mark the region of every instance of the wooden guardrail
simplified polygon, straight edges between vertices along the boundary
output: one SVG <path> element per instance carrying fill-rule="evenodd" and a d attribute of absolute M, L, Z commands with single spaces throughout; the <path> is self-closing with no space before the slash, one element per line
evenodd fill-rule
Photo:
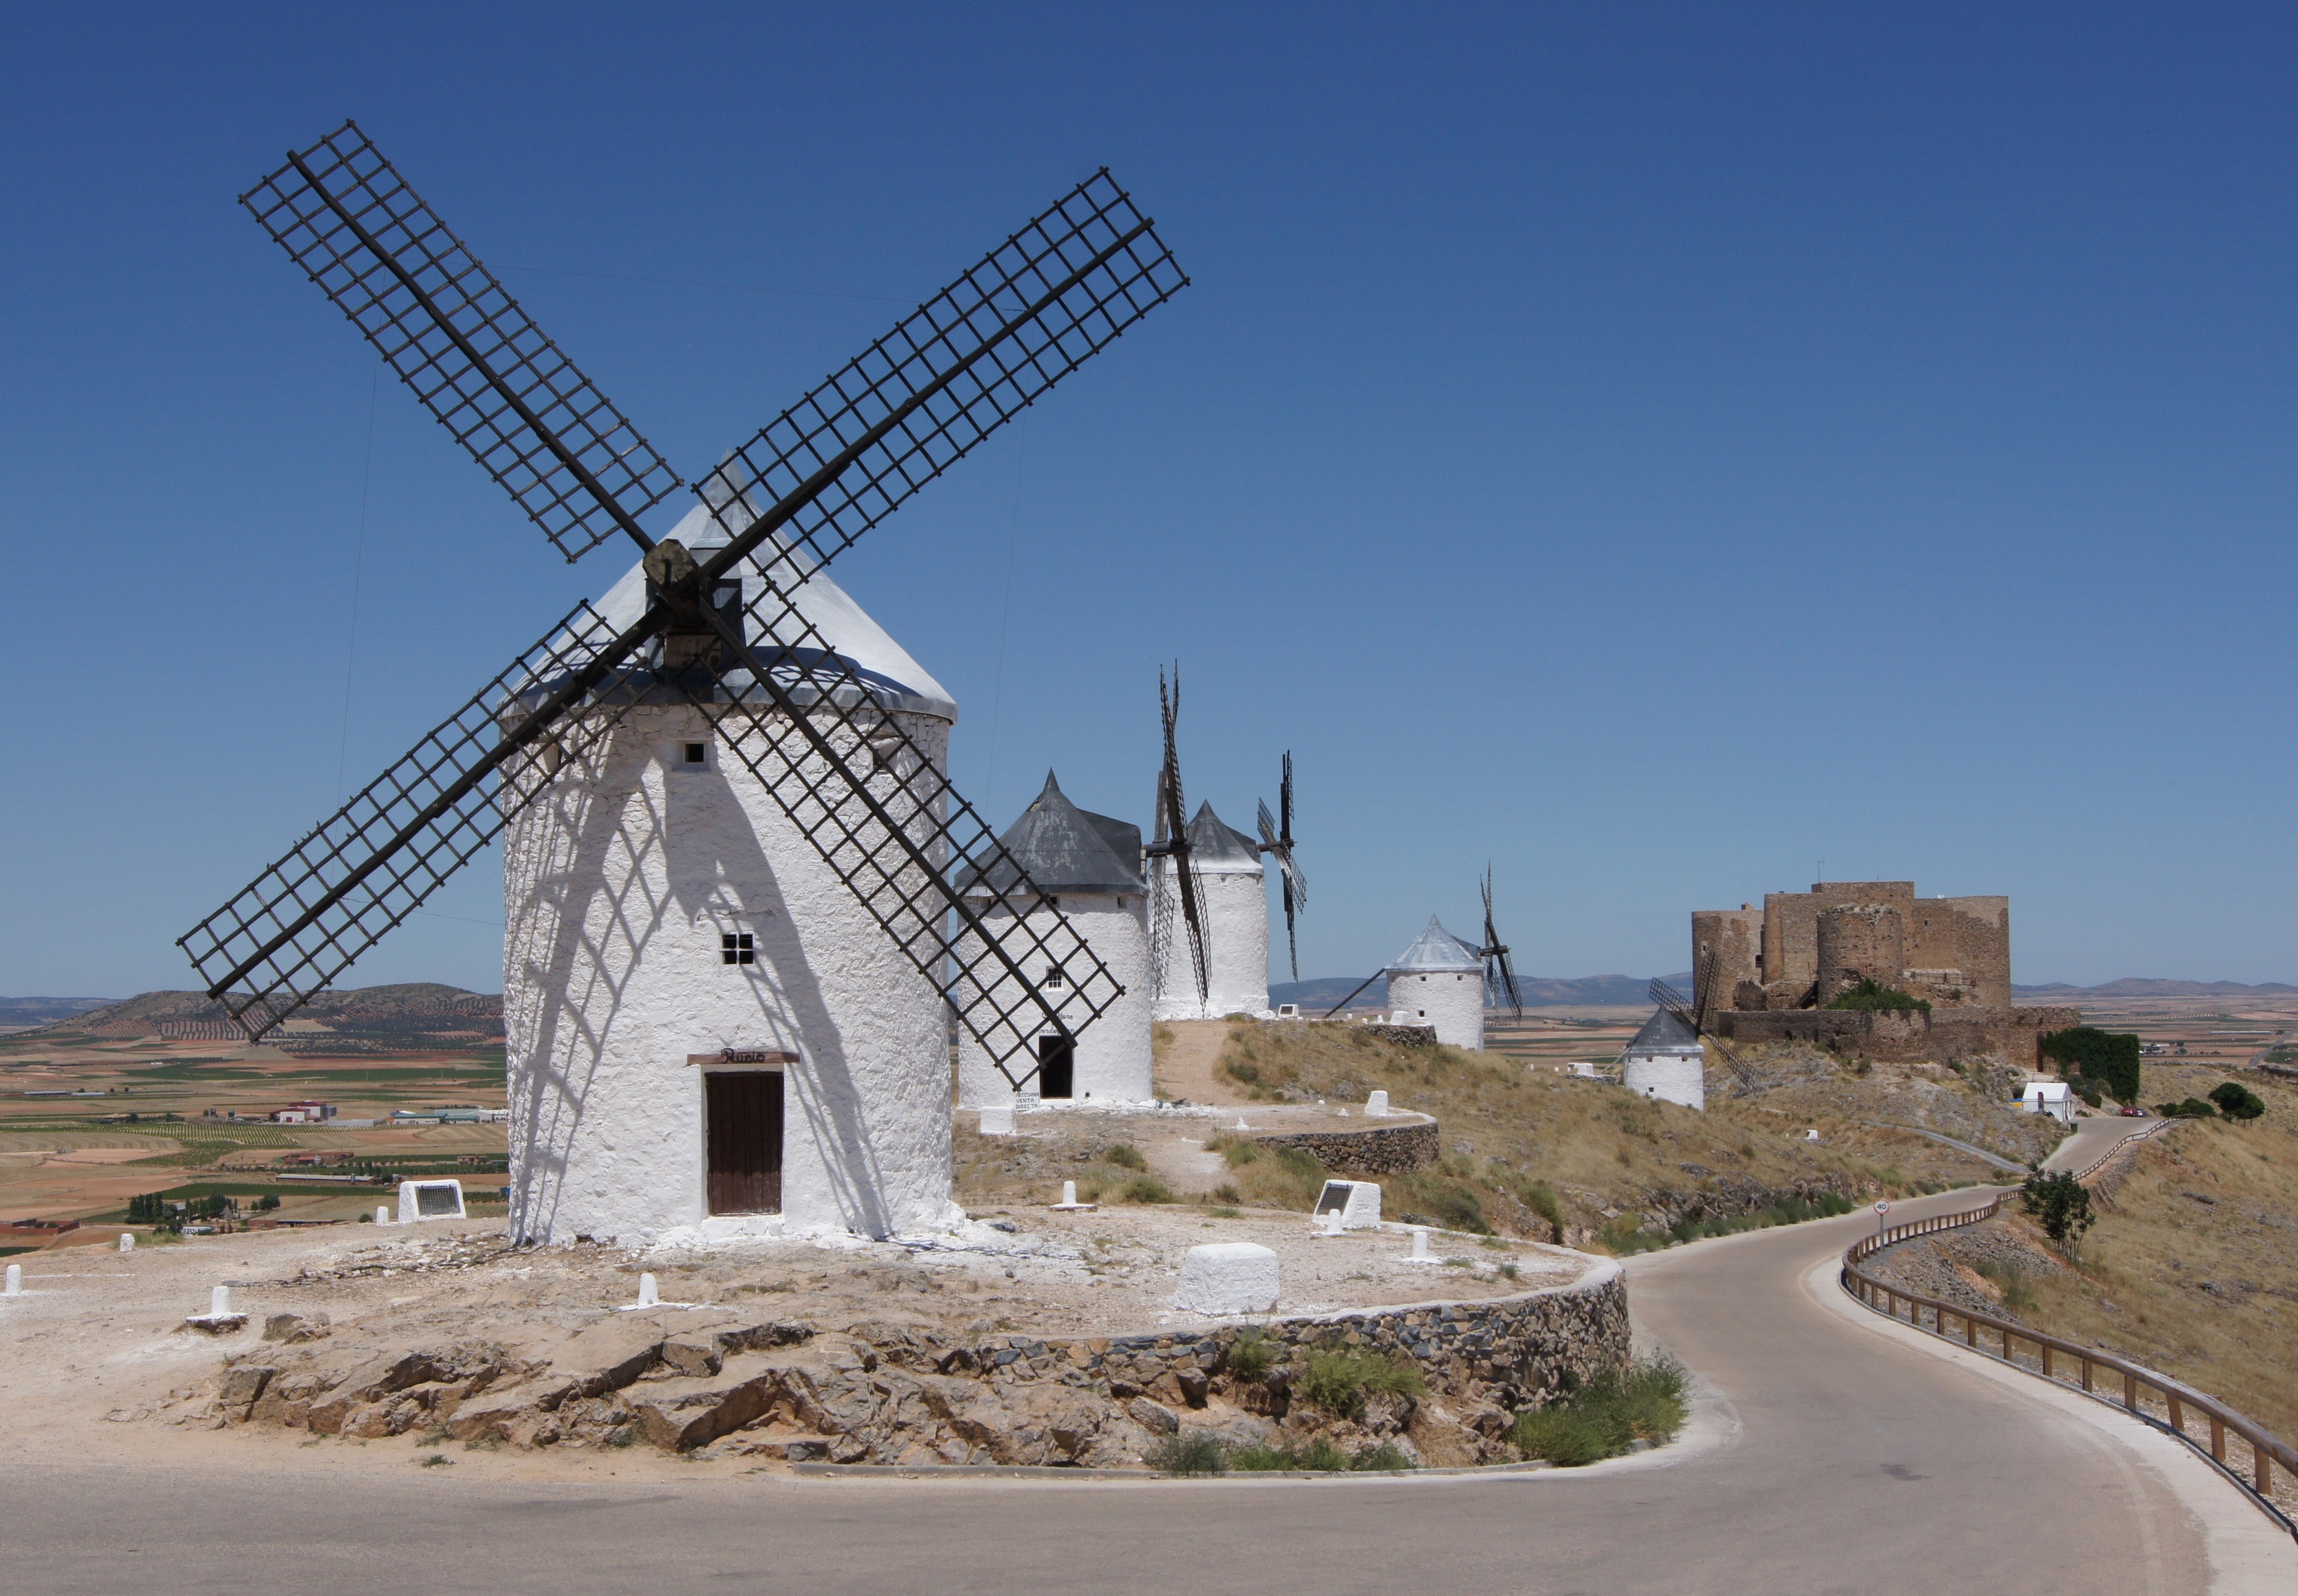
<path fill-rule="evenodd" d="M 2140 1140 L 2157 1135 L 2181 1121 L 2176 1117 L 2165 1117 L 2117 1141 L 2081 1170 L 2075 1172 L 2074 1178 L 2079 1182 L 2086 1181 L 2097 1173 L 2112 1160 Z"/>
<path fill-rule="evenodd" d="M 2174 1436 L 2211 1460 L 2218 1469 L 2286 1530 L 2298 1537 L 2298 1526 L 2274 1504 L 2274 1468 L 2298 1478 L 2298 1452 L 2259 1424 L 2190 1385 L 2126 1360 L 1899 1288 L 1863 1272 L 1857 1266 L 1876 1253 L 1901 1241 L 1983 1221 L 1999 1213 L 2007 1195 L 1999 1195 L 1981 1208 L 1890 1226 L 1856 1243 L 1843 1256 L 1839 1278 L 1844 1289 L 1866 1306 L 1911 1326 L 1994 1356 L 1980 1342 L 1981 1332 L 2000 1338 L 2002 1360 L 2014 1368 L 2112 1403 L 2096 1389 L 2101 1370 L 2121 1376 L 2120 1405 L 2135 1417 Z M 2248 1449 L 2248 1479 L 2228 1460 L 2228 1435 L 2239 1439 Z M 2142 1406 L 2142 1392 L 2159 1395 L 2168 1420 L 2157 1419 Z M 2036 1348 L 2038 1368 L 2021 1363 L 2014 1353 L 2015 1343 Z M 2188 1428 L 2196 1419 L 2208 1422 L 2207 1443 Z M 1947 1327 L 1950 1319 L 1959 1322 L 1961 1337 L 1951 1336 Z M 2077 1371 L 2071 1380 L 2062 1369 Z"/>

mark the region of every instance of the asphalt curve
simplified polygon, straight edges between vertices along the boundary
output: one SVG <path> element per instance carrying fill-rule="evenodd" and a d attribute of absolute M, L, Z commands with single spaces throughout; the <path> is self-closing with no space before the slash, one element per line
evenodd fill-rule
<path fill-rule="evenodd" d="M 2208 1531 L 2145 1446 L 2153 1438 L 2127 1419 L 2084 1415 L 2031 1381 L 1968 1367 L 1824 1301 L 1823 1266 L 1872 1215 L 1707 1242 L 1635 1261 L 1631 1284 L 1641 1334 L 1674 1350 L 1707 1383 L 1699 1418 L 1679 1445 L 1587 1469 L 1468 1478 L 1082 1484 L 879 1479 L 560 1484 L 458 1479 L 447 1469 L 319 1476 L 48 1462 L 0 1468 L 0 1577 L 9 1589 L 55 1595 L 142 1590 L 239 1595 L 395 1588 L 506 1596 L 642 1591 L 970 1593 L 1224 1592 L 1664 1592 L 1682 1596 L 1973 1591 L 2181 1593 L 2211 1589 L 2211 1534 L 2223 1567 L 2228 1530 Z M 1971 1204 L 1963 1192 L 1902 1207 L 1893 1218 Z"/>

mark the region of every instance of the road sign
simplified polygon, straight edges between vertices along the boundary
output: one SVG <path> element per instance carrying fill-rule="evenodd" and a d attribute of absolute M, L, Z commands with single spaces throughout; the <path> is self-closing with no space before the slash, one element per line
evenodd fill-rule
<path fill-rule="evenodd" d="M 1886 1214 L 1889 1211 L 1890 1204 L 1888 1201 L 1880 1200 L 1873 1204 L 1873 1211 L 1879 1217 Z"/>

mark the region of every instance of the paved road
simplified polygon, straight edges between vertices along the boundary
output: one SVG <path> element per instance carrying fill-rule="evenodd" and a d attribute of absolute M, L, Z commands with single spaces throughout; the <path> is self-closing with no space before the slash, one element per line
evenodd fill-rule
<path fill-rule="evenodd" d="M 333 1590 L 576 1593 L 603 1592 L 1580 1592 L 1746 1596 L 2006 1590 L 2178 1596 L 2209 1588 L 2203 1530 L 2153 1465 L 2046 1393 L 1953 1363 L 1814 1296 L 1806 1278 L 1872 1220 L 1865 1215 L 1724 1239 L 1636 1260 L 1632 1288 L 1643 1331 L 1677 1350 L 1716 1390 L 1684 1444 L 1593 1469 L 1459 1480 L 1062 1484 L 856 1480 L 553 1484 L 488 1482 L 408 1468 L 328 1477 L 71 1465 L 0 1468 L 0 1584 L 45 1596 L 136 1591 L 250 1596 Z M 1967 1191 L 1906 1205 L 1909 1213 L 1970 1205 Z"/>
<path fill-rule="evenodd" d="M 2061 1143 L 2043 1162 L 2046 1171 L 2079 1171 L 2122 1140 L 2153 1130 L 2162 1123 L 2158 1119 L 2102 1115 L 2078 1119 L 2073 1134 Z"/>

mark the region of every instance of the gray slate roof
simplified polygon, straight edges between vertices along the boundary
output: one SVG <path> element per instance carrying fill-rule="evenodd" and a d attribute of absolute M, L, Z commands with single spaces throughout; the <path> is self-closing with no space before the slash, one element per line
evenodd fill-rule
<path fill-rule="evenodd" d="M 1700 1045 L 1692 1029 L 1668 1009 L 1660 1008 L 1644 1023 L 1624 1051 L 1628 1053 L 1649 1053 L 1674 1049 L 1698 1050 Z"/>
<path fill-rule="evenodd" d="M 1123 821 L 1079 809 L 1061 790 L 1051 770 L 1042 792 L 999 840 L 1033 884 L 1048 893 L 1144 894 L 1147 890 L 1137 866 L 1141 847 L 1140 828 Z M 1012 867 L 999 864 L 985 878 L 971 864 L 959 873 L 960 892 L 1003 894 L 1013 890 L 1018 881 Z"/>
<path fill-rule="evenodd" d="M 1482 972 L 1482 961 L 1476 948 L 1446 931 L 1434 915 L 1422 933 L 1388 969 L 1392 972 Z"/>
<path fill-rule="evenodd" d="M 1187 825 L 1187 837 L 1192 849 L 1193 864 L 1200 868 L 1219 864 L 1261 865 L 1261 854 L 1257 840 L 1225 824 L 1206 801 Z"/>

